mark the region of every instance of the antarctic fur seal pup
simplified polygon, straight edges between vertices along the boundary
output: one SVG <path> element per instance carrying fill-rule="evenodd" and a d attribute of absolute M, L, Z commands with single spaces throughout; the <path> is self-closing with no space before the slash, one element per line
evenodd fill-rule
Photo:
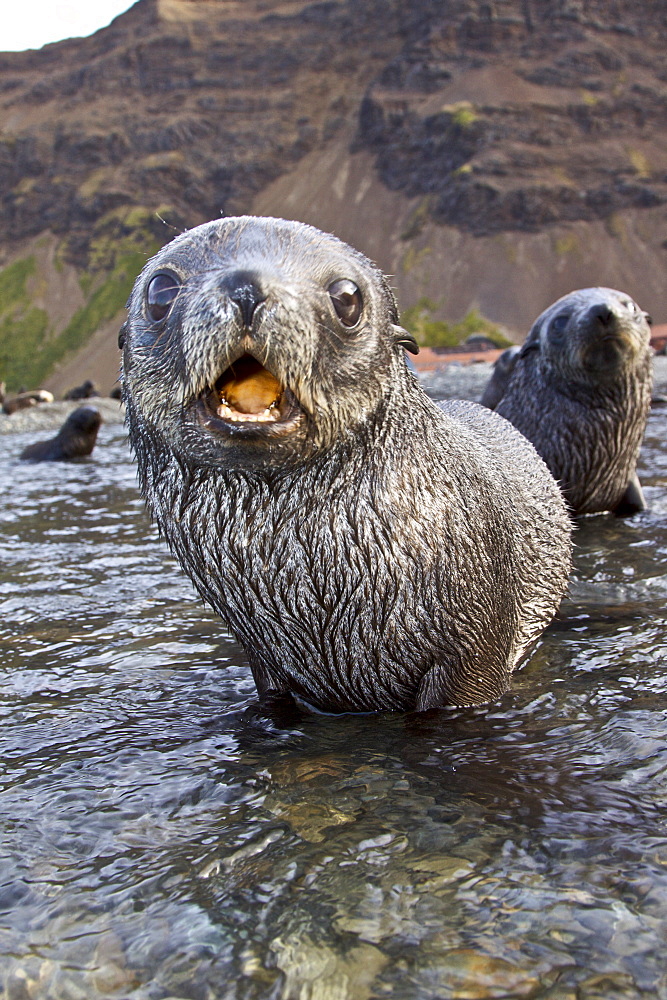
<path fill-rule="evenodd" d="M 33 462 L 54 461 L 71 461 L 86 457 L 91 454 L 95 445 L 102 418 L 98 410 L 91 407 L 79 407 L 69 415 L 56 435 L 50 439 L 32 444 L 23 449 L 19 457 L 21 460 Z"/>
<path fill-rule="evenodd" d="M 635 514 L 647 505 L 635 470 L 651 401 L 652 379 L 652 354 L 650 346 L 650 319 L 628 295 L 613 289 L 596 287 L 577 290 L 557 300 L 538 317 L 519 352 L 507 360 L 504 387 L 494 375 L 481 400 L 507 418 L 533 443 L 562 488 L 573 514 L 611 511 L 620 516 Z"/>
<path fill-rule="evenodd" d="M 398 325 L 396 302 L 384 276 L 369 260 L 334 237 L 300 223 L 244 216 L 211 222 L 178 236 L 150 261 L 136 281 L 121 335 L 123 397 L 143 495 L 162 533 L 205 601 L 219 612 L 245 648 L 260 696 L 287 692 L 317 709 L 332 712 L 417 709 L 488 702 L 507 690 L 513 669 L 554 614 L 566 586 L 570 563 L 570 523 L 559 488 L 533 448 L 507 421 L 474 403 L 456 402 L 437 407 L 405 365 L 404 350 L 418 350 L 412 337 Z"/>

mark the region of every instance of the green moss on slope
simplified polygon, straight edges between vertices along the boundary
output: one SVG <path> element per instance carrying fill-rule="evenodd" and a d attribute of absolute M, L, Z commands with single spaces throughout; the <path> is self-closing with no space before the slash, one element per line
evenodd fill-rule
<path fill-rule="evenodd" d="M 88 236 L 85 252 L 81 249 L 81 233 L 75 233 L 64 237 L 55 249 L 53 265 L 58 273 L 66 267 L 76 267 L 84 303 L 62 328 L 54 328 L 51 314 L 36 307 L 32 299 L 33 285 L 40 288 L 40 298 L 48 294 L 47 281 L 54 278 L 38 272 L 39 258 L 32 256 L 17 260 L 0 271 L 0 380 L 6 380 L 9 391 L 15 391 L 23 385 L 33 388 L 51 373 L 56 364 L 80 349 L 100 327 L 112 320 L 124 307 L 136 277 L 174 227 L 165 223 L 163 219 L 177 216 L 172 207 L 165 204 L 155 208 L 139 205 L 122 205 L 110 211 L 96 222 Z"/>
<path fill-rule="evenodd" d="M 0 320 L 0 378 L 6 380 L 8 389 L 14 392 L 23 387 L 32 388 L 48 373 L 48 367 L 41 363 L 40 349 L 46 335 L 48 324 L 48 316 L 46 311 L 30 306 L 25 312 L 19 315 L 4 315 Z"/>
<path fill-rule="evenodd" d="M 430 319 L 431 313 L 438 308 L 438 304 L 427 298 L 422 298 L 413 306 L 404 311 L 401 318 L 402 325 L 415 336 L 419 344 L 426 347 L 454 347 L 460 345 L 472 334 L 483 334 L 493 341 L 498 347 L 506 347 L 511 343 L 504 335 L 498 326 L 482 316 L 477 310 L 470 310 L 462 320 L 455 323 Z"/>
<path fill-rule="evenodd" d="M 95 331 L 119 313 L 124 307 L 136 277 L 146 262 L 147 257 L 158 249 L 158 243 L 152 242 L 150 246 L 140 249 L 134 248 L 116 256 L 114 264 L 100 285 L 99 274 L 88 275 L 89 280 L 82 282 L 89 299 L 73 316 L 67 325 L 59 332 L 49 331 L 48 313 L 32 305 L 26 283 L 29 277 L 35 273 L 35 258 L 31 257 L 14 262 L 0 272 L 0 380 L 6 380 L 8 390 L 14 392 L 23 386 L 34 388 L 49 375 L 55 365 L 67 355 L 81 348 Z"/>
<path fill-rule="evenodd" d="M 147 255 L 145 251 L 134 250 L 120 257 L 108 277 L 91 295 L 87 303 L 75 313 L 68 325 L 46 350 L 53 356 L 52 365 L 65 354 L 80 348 L 95 331 L 106 322 L 112 319 L 125 305 L 136 277 L 146 263 Z"/>
<path fill-rule="evenodd" d="M 18 260 L 0 271 L 0 314 L 5 314 L 15 306 L 27 303 L 26 281 L 35 271 L 35 256 Z"/>
<path fill-rule="evenodd" d="M 34 364 L 47 331 L 48 317 L 46 312 L 31 305 L 26 285 L 28 278 L 34 274 L 36 269 L 35 256 L 16 260 L 0 272 L 0 380 L 6 380 L 9 391 L 16 391 L 21 387 L 31 385 L 34 373 Z"/>

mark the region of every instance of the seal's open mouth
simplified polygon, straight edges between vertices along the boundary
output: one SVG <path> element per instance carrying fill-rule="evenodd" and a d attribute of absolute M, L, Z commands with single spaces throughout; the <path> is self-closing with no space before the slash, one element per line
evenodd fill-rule
<path fill-rule="evenodd" d="M 272 431 L 282 433 L 293 428 L 303 412 L 295 397 L 276 377 L 251 355 L 246 353 L 224 370 L 211 387 L 200 396 L 200 419 L 209 429 L 234 433 Z"/>
<path fill-rule="evenodd" d="M 276 378 L 255 359 L 246 354 L 224 371 L 213 387 L 219 396 L 217 415 L 226 420 L 237 422 L 275 422 L 279 419 L 281 398 L 283 394 L 282 387 Z"/>

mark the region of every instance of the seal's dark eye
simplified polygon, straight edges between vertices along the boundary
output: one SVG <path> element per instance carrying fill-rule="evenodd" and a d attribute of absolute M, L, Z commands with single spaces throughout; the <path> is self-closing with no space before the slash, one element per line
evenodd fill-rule
<path fill-rule="evenodd" d="M 561 313 L 554 318 L 551 323 L 551 332 L 557 335 L 562 335 L 565 331 L 569 322 L 569 314 L 565 313 Z"/>
<path fill-rule="evenodd" d="M 174 275 L 166 273 L 158 273 L 151 280 L 146 291 L 146 306 L 149 317 L 156 322 L 165 318 L 180 289 L 180 283 Z"/>
<path fill-rule="evenodd" d="M 328 289 L 335 312 L 343 325 L 348 328 L 354 327 L 359 322 L 363 306 L 363 302 L 360 290 L 355 283 L 348 279 L 340 279 L 333 282 Z"/>

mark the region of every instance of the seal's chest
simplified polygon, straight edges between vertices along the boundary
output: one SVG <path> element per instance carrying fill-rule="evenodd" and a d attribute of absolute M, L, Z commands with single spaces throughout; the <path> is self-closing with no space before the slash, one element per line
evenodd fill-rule
<path fill-rule="evenodd" d="M 359 500 L 334 496 L 325 490 L 301 500 L 297 485 L 277 496 L 258 496 L 243 509 L 229 510 L 224 531 L 220 534 L 217 560 L 226 600 L 245 606 L 250 614 L 299 613 L 320 609 L 327 617 L 337 608 L 362 610 L 377 605 L 395 606 L 397 593 L 410 588 L 410 571 L 402 545 L 395 538 L 392 524 Z"/>

